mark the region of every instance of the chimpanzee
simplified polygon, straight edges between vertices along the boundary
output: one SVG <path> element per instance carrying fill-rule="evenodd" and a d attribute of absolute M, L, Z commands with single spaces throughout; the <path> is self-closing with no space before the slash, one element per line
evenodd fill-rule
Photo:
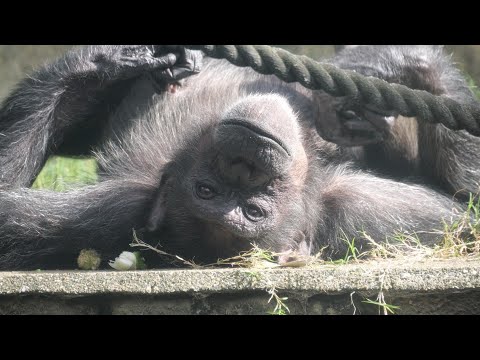
<path fill-rule="evenodd" d="M 168 252 L 200 262 L 211 262 L 251 248 L 252 244 L 279 253 L 314 254 L 324 248 L 324 256 L 331 258 L 342 256 L 347 246 L 343 238 L 357 237 L 357 246 L 368 246 L 362 232 L 381 242 L 398 232 L 415 232 L 426 245 L 441 239 L 442 223 L 460 216 L 468 193 L 477 193 L 480 177 L 480 139 L 466 133 L 365 107 L 349 98 L 334 98 L 320 91 L 313 91 L 218 60 L 203 58 L 202 53 L 178 47 L 165 53 L 162 46 L 148 45 L 86 46 L 72 50 L 56 61 L 39 69 L 21 82 L 4 102 L 0 110 L 0 270 L 74 268 L 76 258 L 82 249 L 93 248 L 100 252 L 105 263 L 129 247 L 133 230 L 147 242 Z M 357 46 L 344 48 L 328 62 L 343 68 L 465 102 L 477 101 L 460 73 L 440 46 Z M 79 155 L 93 152 L 98 160 L 101 181 L 97 184 L 61 193 L 29 188 L 49 156 L 53 154 Z M 286 261 L 289 255 L 281 255 L 278 261 Z"/>

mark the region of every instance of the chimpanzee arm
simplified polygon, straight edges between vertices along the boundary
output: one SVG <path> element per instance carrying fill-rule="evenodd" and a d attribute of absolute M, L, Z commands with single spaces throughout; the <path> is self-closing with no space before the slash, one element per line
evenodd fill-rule
<path fill-rule="evenodd" d="M 0 191 L 0 203 L 4 209 L 0 211 L 0 270 L 75 268 L 76 259 L 82 249 L 92 248 L 100 252 L 103 261 L 112 260 L 121 252 L 127 249 L 132 241 L 132 229 L 141 230 L 145 223 L 146 215 L 155 192 L 155 187 L 144 183 L 127 180 L 110 180 L 96 185 L 61 193 L 28 189 Z"/>
<path fill-rule="evenodd" d="M 396 166 L 399 169 L 410 167 L 410 173 L 424 176 L 428 181 L 441 187 L 450 193 L 468 199 L 469 193 L 479 193 L 480 171 L 480 138 L 471 135 L 465 131 L 453 131 L 440 124 L 431 125 L 420 119 L 411 119 L 399 117 L 388 126 L 388 131 L 383 143 L 366 147 L 366 158 L 370 164 L 388 169 Z M 388 48 L 392 61 L 396 60 L 388 71 L 384 71 L 383 77 L 388 81 L 402 83 L 412 88 L 428 91 L 436 95 L 448 97 L 465 104 L 473 104 L 478 102 L 460 71 L 454 66 L 450 58 L 444 54 L 440 46 L 404 46 L 406 47 Z"/>
<path fill-rule="evenodd" d="M 480 138 L 471 135 L 464 131 L 452 131 L 441 125 L 431 125 L 422 120 L 399 117 L 394 113 L 389 115 L 376 114 L 363 108 L 350 108 L 349 99 L 333 99 L 323 94 L 317 94 L 321 117 L 318 122 L 319 131 L 326 139 L 345 146 L 364 146 L 366 163 L 369 167 L 393 176 L 407 176 L 414 175 L 427 177 L 428 181 L 441 187 L 452 194 L 471 192 L 476 194 L 479 190 L 480 170 Z M 461 103 L 473 103 L 478 101 L 473 94 L 461 73 L 453 64 L 450 57 L 446 56 L 441 46 L 362 46 L 343 50 L 331 61 L 338 66 L 367 75 L 381 78 L 389 82 L 403 84 L 414 89 L 425 90 L 437 95 L 450 97 Z"/>
<path fill-rule="evenodd" d="M 368 247 L 368 243 L 361 233 L 363 232 L 379 243 L 384 242 L 388 237 L 391 241 L 395 235 L 402 232 L 411 234 L 415 233 L 424 245 L 431 245 L 441 240 L 444 223 L 450 223 L 452 219 L 457 219 L 464 215 L 464 208 L 450 196 L 441 194 L 424 186 L 380 178 L 363 172 L 337 168 L 325 181 L 327 185 L 320 191 L 323 218 L 319 222 L 319 240 L 314 249 L 318 250 L 328 245 L 328 254 L 333 257 L 343 257 L 347 248 L 345 237 L 350 240 L 356 238 L 356 246 L 364 250 Z"/>
<path fill-rule="evenodd" d="M 431 125 L 419 119 L 418 124 L 418 153 L 419 153 L 421 172 L 426 175 L 451 193 L 464 198 L 468 199 L 470 193 L 479 195 L 480 189 L 480 137 L 476 137 L 465 131 L 453 131 L 441 125 Z M 437 94 L 451 98 L 461 103 L 478 105 L 478 100 L 474 95 L 459 70 L 453 67 L 451 60 L 439 51 L 437 57 L 430 65 L 429 70 L 434 74 L 438 82 L 437 86 L 439 90 Z"/>
<path fill-rule="evenodd" d="M 149 71 L 153 71 L 166 78 L 176 80 L 199 71 L 201 63 L 201 53 L 182 49 L 176 54 L 157 54 L 159 46 L 135 45 L 127 46 L 115 45 L 113 46 L 93 46 L 72 50 L 52 64 L 46 65 L 21 82 L 13 92 L 5 101 L 0 111 L 0 187 L 10 187 L 27 186 L 31 184 L 51 152 L 60 145 L 66 132 L 76 125 L 95 115 L 99 106 L 112 92 L 114 87 L 127 86 L 129 80 Z"/>

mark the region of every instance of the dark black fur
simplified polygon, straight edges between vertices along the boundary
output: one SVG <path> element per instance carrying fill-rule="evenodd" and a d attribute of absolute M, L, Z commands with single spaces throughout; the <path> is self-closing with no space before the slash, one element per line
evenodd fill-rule
<path fill-rule="evenodd" d="M 0 115 L 0 269 L 73 268 L 80 249 L 95 248 L 108 260 L 127 249 L 132 239 L 132 229 L 153 245 L 160 244 L 163 250 L 200 261 L 211 261 L 248 248 L 252 242 L 277 252 L 296 250 L 302 253 L 313 253 L 328 245 L 326 256 L 341 256 L 346 248 L 342 236 L 357 237 L 362 245 L 361 230 L 380 242 L 398 231 L 418 231 L 422 240 L 430 244 L 441 237 L 431 231 L 441 228 L 443 219 L 454 218 L 463 205 L 454 196 L 478 191 L 480 175 L 480 140 L 465 133 L 449 131 L 440 125 L 427 125 L 412 119 L 394 119 L 351 103 L 350 99 L 334 99 L 322 93 L 309 91 L 222 61 L 207 59 L 200 74 L 186 78 L 177 92 L 168 92 L 168 69 L 186 68 L 185 59 L 197 58 L 192 53 L 180 54 L 175 61 L 156 54 L 152 46 L 95 46 L 73 51 L 24 80 L 4 103 Z M 439 47 L 421 46 L 360 46 L 345 48 L 331 61 L 341 67 L 452 97 L 460 101 L 476 101 L 462 77 Z M 86 153 L 92 146 L 99 160 L 102 180 L 99 184 L 63 193 L 27 189 L 51 153 Z"/>

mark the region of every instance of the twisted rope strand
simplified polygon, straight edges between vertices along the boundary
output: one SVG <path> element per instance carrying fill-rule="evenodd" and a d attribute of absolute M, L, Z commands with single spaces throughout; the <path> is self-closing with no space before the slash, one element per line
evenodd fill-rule
<path fill-rule="evenodd" d="M 322 64 L 306 56 L 299 56 L 282 49 L 264 45 L 185 45 L 185 48 L 201 50 L 209 57 L 228 60 L 232 64 L 242 67 L 250 67 L 258 73 L 266 75 L 274 75 L 288 83 L 297 82 L 309 89 L 316 90 L 322 90 L 335 97 L 348 96 L 355 97 L 364 104 L 380 111 L 395 111 L 404 116 L 420 118 L 429 123 L 440 123 L 452 130 L 465 130 L 476 136 L 480 136 L 480 105 L 461 104 L 445 96 L 437 96 L 422 90 L 413 90 L 403 85 L 390 83 L 378 78 L 364 76 L 355 72 L 341 69 L 329 64 Z"/>

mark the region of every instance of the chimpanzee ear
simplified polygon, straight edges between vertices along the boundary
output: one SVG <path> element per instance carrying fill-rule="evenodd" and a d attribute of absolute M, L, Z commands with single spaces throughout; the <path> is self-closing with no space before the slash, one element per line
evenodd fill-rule
<path fill-rule="evenodd" d="M 162 225 L 166 211 L 166 200 L 165 198 L 168 179 L 170 178 L 169 172 L 167 169 L 162 175 L 158 188 L 154 196 L 150 209 L 147 220 L 146 229 L 151 232 L 158 230 Z"/>

